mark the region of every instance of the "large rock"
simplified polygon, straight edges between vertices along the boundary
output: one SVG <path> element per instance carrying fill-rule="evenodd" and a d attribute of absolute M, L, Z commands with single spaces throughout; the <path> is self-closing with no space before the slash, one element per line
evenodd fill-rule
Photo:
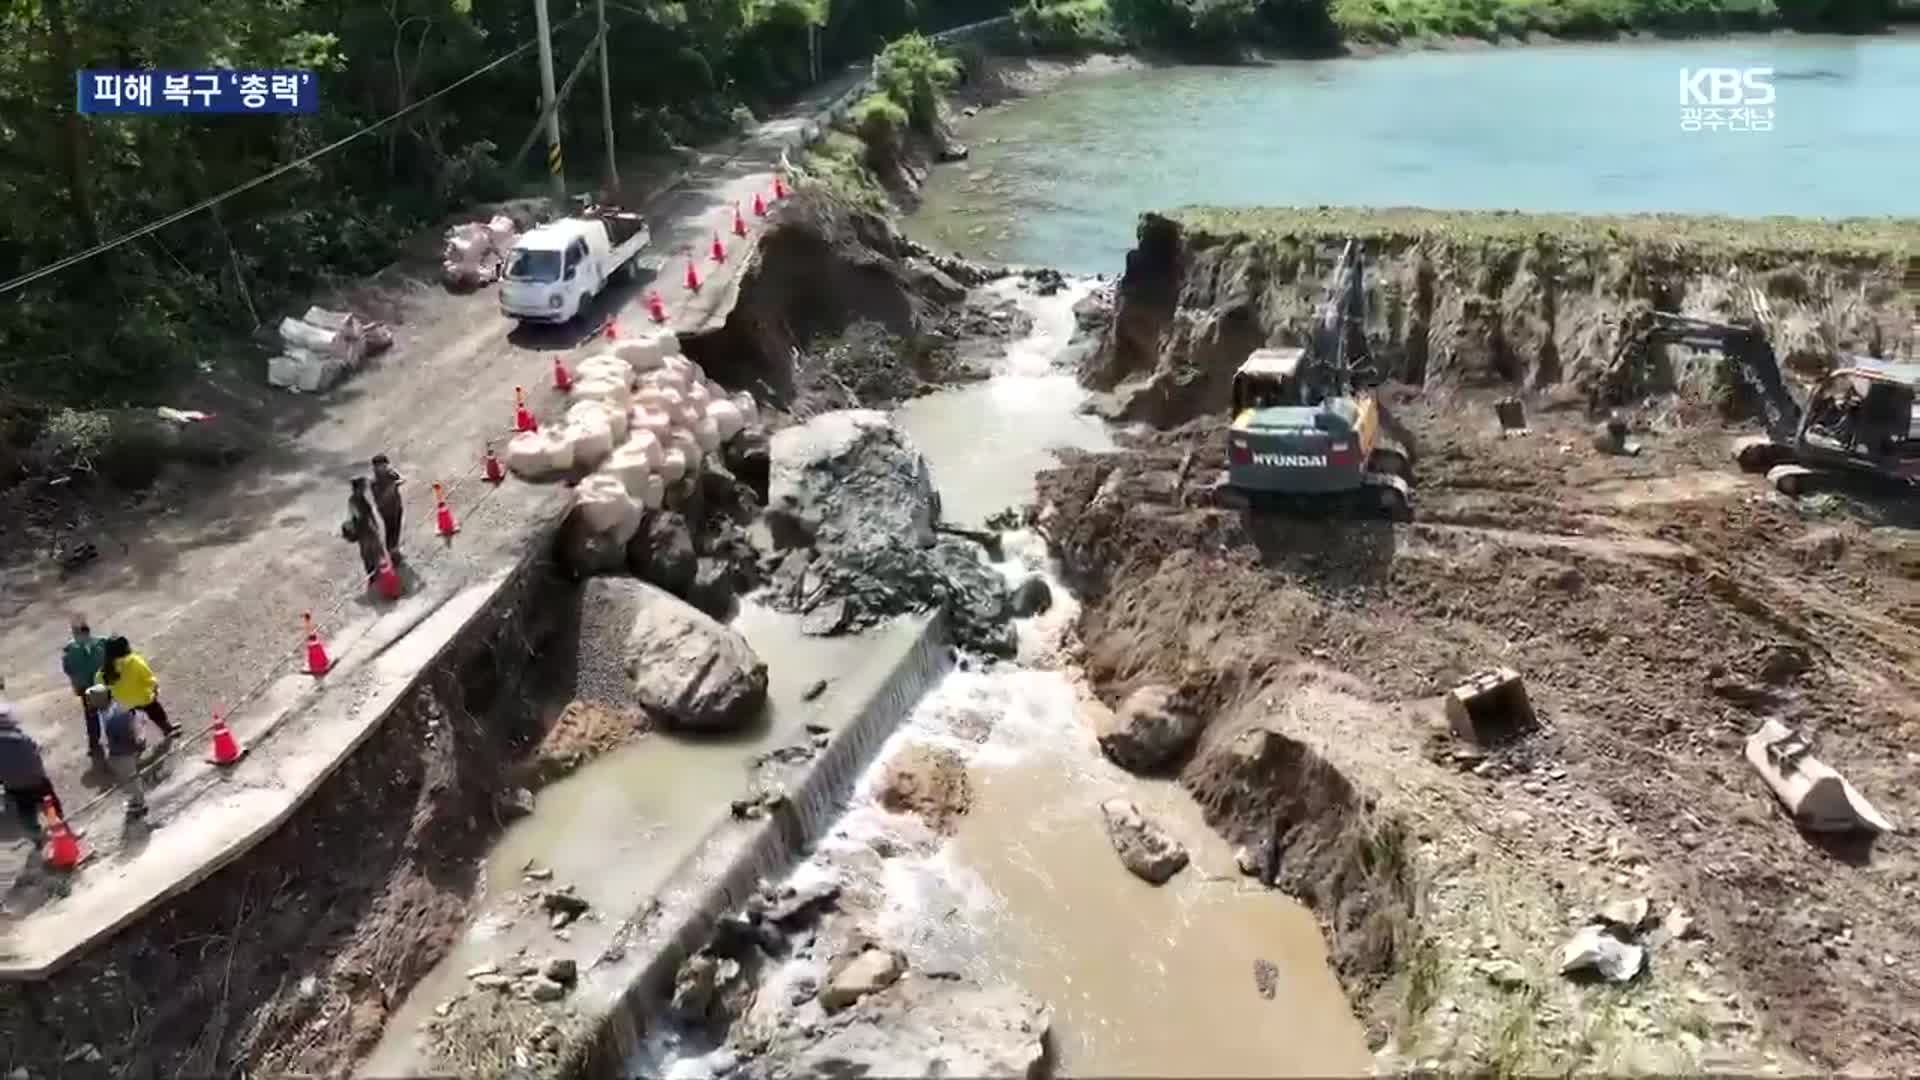
<path fill-rule="evenodd" d="M 832 966 L 825 985 L 819 993 L 820 1004 L 829 1011 L 838 1010 L 854 1004 L 865 996 L 879 992 L 894 984 L 906 972 L 906 960 L 901 954 L 884 948 L 871 947 L 842 958 Z"/>
<path fill-rule="evenodd" d="M 1188 864 L 1189 856 L 1185 848 L 1156 824 L 1145 818 L 1130 801 L 1116 798 L 1102 803 L 1101 808 L 1110 841 L 1126 868 L 1142 879 L 1156 885 L 1163 884 Z"/>
<path fill-rule="evenodd" d="M 768 670 L 741 635 L 653 585 L 627 579 L 595 578 L 586 585 L 582 600 L 576 698 L 621 709 L 637 705 L 666 726 L 699 731 L 723 731 L 741 727 L 764 705 Z"/>
<path fill-rule="evenodd" d="M 817 620 L 823 633 L 859 630 L 889 616 L 944 604 L 959 645 L 1010 656 L 1016 647 L 1009 590 L 1005 579 L 983 560 L 976 544 L 936 533 L 940 505 L 925 460 L 882 412 L 856 410 L 825 413 L 773 436 L 768 524 L 777 545 L 788 550 L 767 601 L 788 611 L 831 613 Z"/>
<path fill-rule="evenodd" d="M 634 574 L 677 596 L 685 596 L 694 583 L 697 572 L 696 554 L 689 525 L 685 517 L 677 512 L 663 510 L 650 513 L 646 521 L 627 546 L 627 565 Z"/>
<path fill-rule="evenodd" d="M 758 1060 L 756 1074 L 775 1080 L 839 1076 L 895 1077 L 976 1076 L 1040 1078 L 1046 1074 L 1050 1014 L 1040 1002 L 1011 987 L 983 988 L 948 979 L 906 976 L 885 993 L 863 997 L 857 1005 L 829 1016 L 824 1023 L 784 1028 Z"/>
<path fill-rule="evenodd" d="M 1199 735 L 1205 720 L 1180 702 L 1175 691 L 1163 685 L 1149 685 L 1134 691 L 1114 713 L 1102 717 L 1101 729 L 1097 733 L 1099 745 L 1106 756 L 1121 767 L 1134 772 L 1147 772 L 1167 765 L 1188 748 Z"/>

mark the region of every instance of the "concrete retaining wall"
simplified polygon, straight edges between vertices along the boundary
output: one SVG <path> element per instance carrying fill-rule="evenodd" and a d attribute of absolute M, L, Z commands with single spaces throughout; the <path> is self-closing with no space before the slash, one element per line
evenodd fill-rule
<path fill-rule="evenodd" d="M 929 616 L 916 642 L 889 677 L 833 735 L 825 750 L 805 766 L 804 776 L 778 811 L 763 821 L 726 823 L 714 832 L 681 870 L 636 930 L 636 938 L 621 963 L 595 967 L 596 980 L 624 980 L 612 1010 L 597 1019 L 569 1055 L 565 1075 L 584 1079 L 625 1077 L 651 1018 L 660 1014 L 681 964 L 710 939 L 720 917 L 742 905 L 763 883 L 789 874 L 836 820 L 874 754 L 952 663 L 944 614 Z"/>

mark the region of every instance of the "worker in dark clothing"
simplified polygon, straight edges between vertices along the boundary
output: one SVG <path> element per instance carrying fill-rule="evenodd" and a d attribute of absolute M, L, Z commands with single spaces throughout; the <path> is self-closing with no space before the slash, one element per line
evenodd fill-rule
<path fill-rule="evenodd" d="M 87 705 L 85 695 L 104 665 L 104 649 L 105 637 L 96 637 L 91 632 L 87 620 L 79 614 L 74 614 L 70 624 L 72 636 L 62 652 L 62 667 L 84 712 L 89 758 L 97 764 L 104 764 L 105 758 L 102 747 L 99 721 L 96 711 Z"/>
<path fill-rule="evenodd" d="M 373 475 L 371 488 L 373 500 L 384 526 L 384 539 L 387 551 L 396 562 L 402 558 L 399 547 L 402 527 L 403 505 L 399 490 L 403 480 L 392 468 L 386 454 L 380 454 L 372 458 Z"/>
<path fill-rule="evenodd" d="M 362 477 L 356 477 L 351 481 L 352 493 L 349 500 L 350 517 L 342 526 L 342 537 L 358 545 L 365 573 L 369 582 L 386 556 L 379 526 L 367 494 L 368 481 Z"/>
<path fill-rule="evenodd" d="M 43 802 L 51 798 L 55 811 L 64 815 L 64 810 L 48 776 L 38 745 L 21 727 L 10 703 L 0 701 L 0 784 L 13 804 L 26 830 L 37 844 L 43 837 L 39 812 Z"/>

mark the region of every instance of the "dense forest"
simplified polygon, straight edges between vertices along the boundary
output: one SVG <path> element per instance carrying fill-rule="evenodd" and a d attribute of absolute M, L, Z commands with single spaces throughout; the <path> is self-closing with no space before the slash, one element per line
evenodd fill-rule
<path fill-rule="evenodd" d="M 241 0 L 215 5 L 166 0 L 3 0 L 0 32 L 0 282 L 12 279 L 191 206 L 401 110 L 533 41 L 535 16 L 529 0 Z M 365 274 L 393 262 L 396 242 L 460 206 L 539 189 L 541 151 L 508 161 L 534 122 L 539 87 L 535 57 L 527 50 L 425 107 L 293 172 L 88 261 L 0 295 L 0 445 L 29 440 L 54 406 L 146 402 L 310 297 L 327 279 Z M 1605 34 L 1638 27 L 1709 30 L 1789 23 L 1826 28 L 1869 28 L 1920 6 L 1907 0 L 607 0 L 617 139 L 624 157 L 725 133 L 905 32 L 954 26 L 1012 12 L 1036 48 L 1241 46 L 1332 47 L 1344 39 L 1390 40 L 1412 34 Z M 321 110 L 310 117 L 82 117 L 75 112 L 75 71 L 86 68 L 295 67 L 319 72 Z M 575 92 L 564 110 L 569 179 L 590 185 L 602 169 L 597 93 Z M 593 5 L 582 0 L 551 0 L 556 67 L 563 77 L 593 38 Z"/>

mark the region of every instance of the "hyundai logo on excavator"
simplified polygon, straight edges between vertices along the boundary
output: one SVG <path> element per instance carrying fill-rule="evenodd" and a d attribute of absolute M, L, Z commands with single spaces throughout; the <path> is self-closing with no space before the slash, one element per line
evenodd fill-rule
<path fill-rule="evenodd" d="M 1276 467 L 1309 468 L 1325 468 L 1329 462 L 1326 455 L 1258 453 L 1252 453 L 1252 462 L 1256 465 Z"/>

